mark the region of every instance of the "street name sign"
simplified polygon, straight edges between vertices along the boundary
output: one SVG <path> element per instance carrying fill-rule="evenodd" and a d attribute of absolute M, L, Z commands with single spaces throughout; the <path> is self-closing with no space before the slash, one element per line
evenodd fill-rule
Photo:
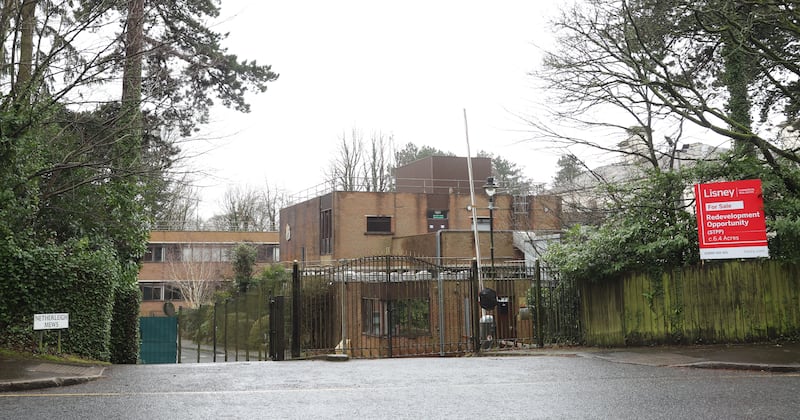
<path fill-rule="evenodd" d="M 66 329 L 69 329 L 69 313 L 49 313 L 47 314 L 34 314 L 34 330 Z"/>
<path fill-rule="evenodd" d="M 694 185 L 700 253 L 700 259 L 731 259 L 769 257 L 767 244 L 766 227 L 763 209 L 762 186 L 760 179 L 699 184 Z"/>

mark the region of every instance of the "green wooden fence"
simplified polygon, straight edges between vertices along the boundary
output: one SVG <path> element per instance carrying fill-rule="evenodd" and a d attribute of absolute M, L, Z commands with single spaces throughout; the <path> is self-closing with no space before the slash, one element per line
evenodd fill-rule
<path fill-rule="evenodd" d="M 628 276 L 615 281 L 581 284 L 581 291 L 585 340 L 586 344 L 610 346 L 673 343 L 721 343 L 766 341 L 784 338 L 796 338 L 800 333 L 800 267 L 794 264 L 765 260 L 706 263 L 701 266 L 678 270 L 656 277 L 640 274 Z"/>

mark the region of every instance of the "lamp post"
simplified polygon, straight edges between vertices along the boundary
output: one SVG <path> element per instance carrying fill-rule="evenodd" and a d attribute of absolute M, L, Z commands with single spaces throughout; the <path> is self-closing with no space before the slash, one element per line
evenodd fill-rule
<path fill-rule="evenodd" d="M 497 191 L 497 185 L 495 184 L 494 177 L 488 177 L 486 183 L 483 187 L 489 199 L 489 204 L 490 234 L 490 254 L 492 273 L 492 277 L 495 277 L 494 250 L 493 225 L 493 211 L 494 207 L 493 198 Z"/>

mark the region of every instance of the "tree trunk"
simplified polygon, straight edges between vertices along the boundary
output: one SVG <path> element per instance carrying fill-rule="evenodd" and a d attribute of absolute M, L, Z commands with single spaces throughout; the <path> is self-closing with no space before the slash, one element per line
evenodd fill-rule
<path fill-rule="evenodd" d="M 129 124 L 130 133 L 137 137 L 141 137 L 141 110 L 140 106 L 141 98 L 142 68 L 143 30 L 144 8 L 144 0 L 128 0 L 128 16 L 126 27 L 125 62 L 123 71 L 122 104 L 122 119 Z"/>
<path fill-rule="evenodd" d="M 37 0 L 23 0 L 20 16 L 20 55 L 15 91 L 16 95 L 20 95 L 24 91 L 29 91 L 30 87 L 29 85 L 31 77 L 33 64 L 33 37 L 35 25 L 35 12 Z"/>

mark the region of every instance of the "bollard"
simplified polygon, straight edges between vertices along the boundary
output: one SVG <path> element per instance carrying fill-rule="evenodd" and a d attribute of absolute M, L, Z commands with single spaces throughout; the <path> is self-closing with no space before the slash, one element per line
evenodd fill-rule
<path fill-rule="evenodd" d="M 487 349 L 493 346 L 496 333 L 496 328 L 493 316 L 488 314 L 481 317 L 480 322 L 480 329 L 481 349 Z"/>

